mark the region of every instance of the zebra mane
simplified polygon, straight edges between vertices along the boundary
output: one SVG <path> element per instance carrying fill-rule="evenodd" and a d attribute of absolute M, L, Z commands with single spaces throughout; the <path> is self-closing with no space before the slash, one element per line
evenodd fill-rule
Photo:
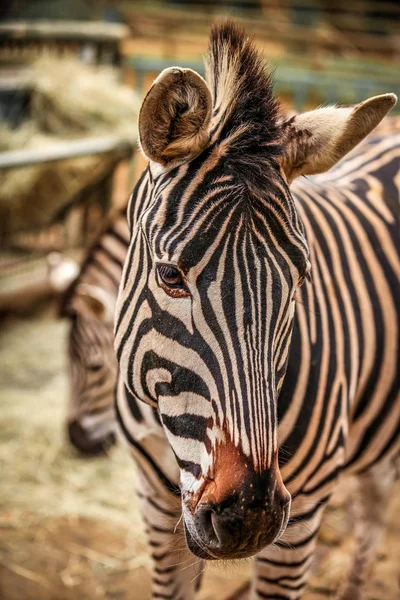
<path fill-rule="evenodd" d="M 211 31 L 208 55 L 206 63 L 206 79 L 212 93 L 214 108 L 211 123 L 211 133 L 214 141 L 228 140 L 230 156 L 237 149 L 238 156 L 245 154 L 247 161 L 252 153 L 259 156 L 268 152 L 269 159 L 281 155 L 280 132 L 278 122 L 280 115 L 280 105 L 274 94 L 272 77 L 267 68 L 263 57 L 256 48 L 252 39 L 247 36 L 240 26 L 230 21 L 221 24 L 214 25 Z"/>

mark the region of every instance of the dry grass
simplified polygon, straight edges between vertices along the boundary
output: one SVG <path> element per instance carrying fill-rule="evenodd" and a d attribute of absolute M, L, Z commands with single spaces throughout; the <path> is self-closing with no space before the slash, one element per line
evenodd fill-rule
<path fill-rule="evenodd" d="M 92 460 L 82 459 L 67 445 L 63 425 L 68 393 L 64 359 L 66 324 L 46 314 L 43 319 L 11 319 L 2 324 L 0 351 L 1 376 L 0 469 L 2 476 L 0 495 L 0 597 L 7 600 L 37 598 L 76 598 L 77 588 L 82 597 L 91 598 L 94 590 L 105 590 L 101 582 L 107 575 L 142 569 L 149 565 L 145 537 L 134 489 L 135 472 L 132 463 L 122 448 L 117 448 L 107 457 Z"/>
<path fill-rule="evenodd" d="M 76 514 L 94 518 L 119 520 L 125 525 L 132 523 L 141 526 L 134 491 L 134 472 L 131 461 L 122 448 L 118 448 L 107 457 L 96 460 L 83 460 L 67 445 L 64 430 L 64 415 L 67 407 L 68 387 L 65 361 L 65 346 L 66 322 L 56 321 L 49 315 L 41 320 L 19 319 L 7 321 L 3 326 L 0 355 L 2 388 L 0 397 L 2 417 L 0 424 L 0 459 L 2 478 L 0 497 L 0 507 L 12 507 L 17 510 L 34 512 L 46 517 L 69 514 Z"/>

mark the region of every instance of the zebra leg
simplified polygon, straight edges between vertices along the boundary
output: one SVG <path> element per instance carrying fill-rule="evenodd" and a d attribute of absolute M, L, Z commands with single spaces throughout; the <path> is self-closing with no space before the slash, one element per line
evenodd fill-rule
<path fill-rule="evenodd" d="M 312 565 L 317 538 L 325 503 L 316 503 L 305 508 L 305 500 L 298 502 L 294 502 L 292 508 L 292 514 L 297 515 L 291 518 L 286 531 L 280 540 L 257 555 L 255 562 L 255 570 L 250 597 L 251 600 L 299 600 L 303 595 L 308 579 Z M 300 509 L 303 502 L 303 510 Z"/>
<path fill-rule="evenodd" d="M 141 502 L 142 514 L 146 527 L 151 555 L 154 561 L 154 567 L 152 575 L 152 598 L 160 600 L 193 600 L 201 582 L 202 562 L 189 551 L 186 545 L 181 517 L 182 513 L 181 500 L 178 484 L 179 480 L 179 467 L 163 430 L 157 412 L 150 406 L 139 401 L 126 390 L 121 378 L 119 378 L 117 390 L 116 411 L 118 425 L 117 429 L 121 438 L 126 444 L 136 466 L 136 489 Z M 170 490 L 177 490 L 175 494 Z"/>
<path fill-rule="evenodd" d="M 388 504 L 390 499 L 390 491 L 396 479 L 400 464 L 396 464 L 395 460 L 391 459 L 378 464 L 367 472 L 358 475 L 358 498 L 356 499 L 355 510 L 357 518 L 355 526 L 356 548 L 348 579 L 345 584 L 343 591 L 339 595 L 340 600 L 359 600 L 362 596 L 362 587 L 368 576 L 374 560 L 384 529 Z"/>
<path fill-rule="evenodd" d="M 193 600 L 197 591 L 200 587 L 203 569 L 203 561 L 194 556 L 188 549 L 186 545 L 181 518 L 181 507 L 180 498 L 167 491 L 162 487 L 155 486 L 144 474 L 140 473 L 137 488 L 142 507 L 142 512 L 146 527 L 151 554 L 154 562 L 154 569 L 152 575 L 152 600 Z"/>

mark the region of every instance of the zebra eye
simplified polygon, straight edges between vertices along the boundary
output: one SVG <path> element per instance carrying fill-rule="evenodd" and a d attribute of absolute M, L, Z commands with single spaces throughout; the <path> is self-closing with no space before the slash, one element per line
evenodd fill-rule
<path fill-rule="evenodd" d="M 177 286 L 183 284 L 183 280 L 179 270 L 171 266 L 167 265 L 160 265 L 158 269 L 159 274 L 162 281 L 167 285 L 172 287 Z"/>
<path fill-rule="evenodd" d="M 167 294 L 173 297 L 185 297 L 190 295 L 189 291 L 180 272 L 176 267 L 169 265 L 162 264 L 157 266 L 157 270 L 160 283 L 161 286 Z"/>

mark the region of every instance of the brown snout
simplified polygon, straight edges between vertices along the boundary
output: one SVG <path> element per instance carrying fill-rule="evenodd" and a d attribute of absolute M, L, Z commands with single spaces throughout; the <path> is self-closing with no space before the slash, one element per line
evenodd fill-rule
<path fill-rule="evenodd" d="M 213 474 L 206 480 L 196 496 L 191 498 L 183 496 L 187 543 L 192 553 L 207 559 L 232 559 L 252 556 L 271 543 L 284 531 L 289 517 L 290 495 L 283 484 L 276 460 L 273 467 L 260 473 L 255 470 L 253 464 L 236 449 L 229 449 L 229 461 L 223 462 L 217 460 L 214 464 Z"/>

